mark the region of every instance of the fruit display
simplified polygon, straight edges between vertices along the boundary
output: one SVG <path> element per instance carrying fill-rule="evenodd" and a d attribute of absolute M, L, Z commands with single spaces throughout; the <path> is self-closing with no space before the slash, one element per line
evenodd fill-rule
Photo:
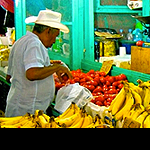
<path fill-rule="evenodd" d="M 43 113 L 44 112 L 40 110 L 36 110 L 34 115 L 32 115 L 28 113 L 24 116 L 15 117 L 9 118 L 0 118 L 0 127 L 3 128 L 108 128 L 112 127 L 111 125 L 107 125 L 103 122 L 102 122 L 101 118 L 97 115 L 93 118 L 89 115 L 86 113 L 84 109 L 80 109 L 76 104 L 72 103 L 71 105 L 63 114 L 56 118 L 47 116 L 47 115 Z"/>
<path fill-rule="evenodd" d="M 4 49 L 1 49 L 0 52 L 0 61 L 8 61 L 10 52 L 10 49 L 8 48 Z"/>
<path fill-rule="evenodd" d="M 140 80 L 138 80 L 139 85 L 137 86 L 132 83 L 124 82 L 124 86 L 120 92 L 111 104 L 109 108 L 109 112 L 113 115 L 116 122 L 118 121 L 122 121 L 123 128 L 124 127 L 126 127 L 131 128 L 133 124 L 133 121 L 137 128 L 138 127 L 145 128 L 149 128 L 150 126 L 150 81 L 144 82 Z"/>
<path fill-rule="evenodd" d="M 74 71 L 71 72 L 73 77 L 73 79 L 69 79 L 69 81 L 66 75 L 63 76 L 64 83 L 60 83 L 57 77 L 55 75 L 55 82 L 56 90 L 60 90 L 59 89 L 67 84 L 71 84 L 78 83 L 82 86 L 83 86 L 90 90 L 95 99 L 92 100 L 93 103 L 99 106 L 110 106 L 110 105 L 113 100 L 117 95 L 120 91 L 122 89 L 123 85 L 121 82 L 123 79 L 123 81 L 127 81 L 127 77 L 123 74 L 121 74 L 117 76 L 110 76 L 105 74 L 105 72 L 103 72 L 91 70 L 87 73 L 83 73 L 79 68 L 78 70 Z"/>

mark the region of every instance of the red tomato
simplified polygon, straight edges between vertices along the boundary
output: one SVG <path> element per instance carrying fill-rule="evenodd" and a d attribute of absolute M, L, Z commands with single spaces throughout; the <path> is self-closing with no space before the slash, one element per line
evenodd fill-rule
<path fill-rule="evenodd" d="M 108 81 L 112 84 L 114 81 L 115 83 L 115 77 L 111 76 L 110 75 L 107 79 L 107 81 Z"/>
<path fill-rule="evenodd" d="M 95 86 L 91 85 L 86 85 L 86 88 L 90 90 L 92 92 L 95 88 Z"/>
<path fill-rule="evenodd" d="M 97 82 L 93 80 L 89 82 L 91 82 L 91 85 L 94 85 L 96 88 L 98 86 L 98 82 Z"/>
<path fill-rule="evenodd" d="M 80 80 L 80 83 L 86 82 L 86 79 L 84 78 Z"/>
<path fill-rule="evenodd" d="M 105 101 L 105 97 L 104 99 L 103 95 L 101 95 L 97 97 L 96 96 L 95 101 L 99 101 L 103 103 Z"/>
<path fill-rule="evenodd" d="M 74 80 L 76 82 L 80 82 L 80 78 L 79 77 L 75 77 Z"/>
<path fill-rule="evenodd" d="M 145 41 L 139 41 L 135 44 L 138 46 L 141 46 L 142 48 L 142 46 L 144 42 Z"/>
<path fill-rule="evenodd" d="M 75 71 L 78 73 L 80 73 L 83 72 L 79 69 Z"/>
<path fill-rule="evenodd" d="M 97 82 L 99 85 L 100 81 L 100 78 L 99 77 L 95 77 L 93 80 Z"/>
<path fill-rule="evenodd" d="M 99 106 L 103 106 L 103 103 L 101 101 L 97 101 L 95 104 Z"/>
<path fill-rule="evenodd" d="M 111 89 L 107 92 L 110 94 L 116 94 L 117 92 L 117 90 L 115 89 Z"/>
<path fill-rule="evenodd" d="M 106 99 L 104 102 L 104 105 L 107 107 L 109 107 L 111 103 L 109 101 L 108 103 Z"/>
<path fill-rule="evenodd" d="M 105 72 L 101 72 L 99 73 L 101 77 L 102 76 L 105 77 L 106 75 L 106 73 Z"/>
<path fill-rule="evenodd" d="M 119 83 L 120 82 L 116 81 L 114 82 L 113 82 L 112 86 L 113 86 L 117 87 Z"/>
<path fill-rule="evenodd" d="M 120 89 L 121 89 L 125 86 L 123 84 L 119 84 L 118 87 Z"/>
<path fill-rule="evenodd" d="M 95 93 L 102 92 L 103 90 L 101 86 L 97 86 L 95 90 L 92 92 Z"/>
<path fill-rule="evenodd" d="M 105 77 L 101 76 L 103 77 L 100 77 L 100 82 L 103 84 L 107 83 L 106 82 L 106 81 Z"/>
<path fill-rule="evenodd" d="M 111 83 L 108 81 L 106 81 L 106 84 L 107 86 L 111 86 Z"/>
<path fill-rule="evenodd" d="M 94 70 L 90 70 L 89 73 L 90 74 L 95 74 L 95 71 Z"/>

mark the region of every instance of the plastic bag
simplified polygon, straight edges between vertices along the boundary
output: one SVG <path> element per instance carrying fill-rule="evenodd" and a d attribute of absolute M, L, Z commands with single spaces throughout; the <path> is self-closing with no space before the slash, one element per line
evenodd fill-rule
<path fill-rule="evenodd" d="M 58 91 L 55 102 L 56 104 L 54 108 L 59 112 L 62 113 L 66 111 L 68 109 L 72 102 L 76 103 L 80 108 L 85 106 L 87 103 L 93 99 L 93 96 L 91 92 L 86 88 L 82 86 L 81 86 L 77 83 L 75 84 L 71 84 L 67 86 L 63 87 Z"/>

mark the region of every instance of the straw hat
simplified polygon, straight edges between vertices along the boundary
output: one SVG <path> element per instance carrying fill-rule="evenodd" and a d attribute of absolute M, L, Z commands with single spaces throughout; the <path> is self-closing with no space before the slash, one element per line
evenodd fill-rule
<path fill-rule="evenodd" d="M 60 31 L 64 32 L 65 33 L 69 33 L 69 31 L 68 27 L 62 24 L 61 21 L 61 17 L 62 17 L 61 13 L 56 12 L 49 10 L 44 10 L 40 11 L 38 16 L 36 17 L 37 16 L 33 16 L 26 18 L 25 23 L 26 21 L 26 24 L 30 23 L 34 23 L 44 25 L 55 28 L 60 29 Z"/>

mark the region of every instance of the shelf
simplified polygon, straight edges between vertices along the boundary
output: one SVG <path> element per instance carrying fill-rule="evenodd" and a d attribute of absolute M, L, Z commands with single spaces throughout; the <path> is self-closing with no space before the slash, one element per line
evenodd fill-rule
<path fill-rule="evenodd" d="M 131 10 L 127 7 L 129 6 L 109 6 L 105 5 L 107 6 L 101 6 L 95 7 L 95 11 L 94 9 L 95 13 L 108 13 L 106 14 L 111 13 L 112 15 L 112 13 L 127 14 L 137 14 L 142 13 L 142 10 Z"/>

